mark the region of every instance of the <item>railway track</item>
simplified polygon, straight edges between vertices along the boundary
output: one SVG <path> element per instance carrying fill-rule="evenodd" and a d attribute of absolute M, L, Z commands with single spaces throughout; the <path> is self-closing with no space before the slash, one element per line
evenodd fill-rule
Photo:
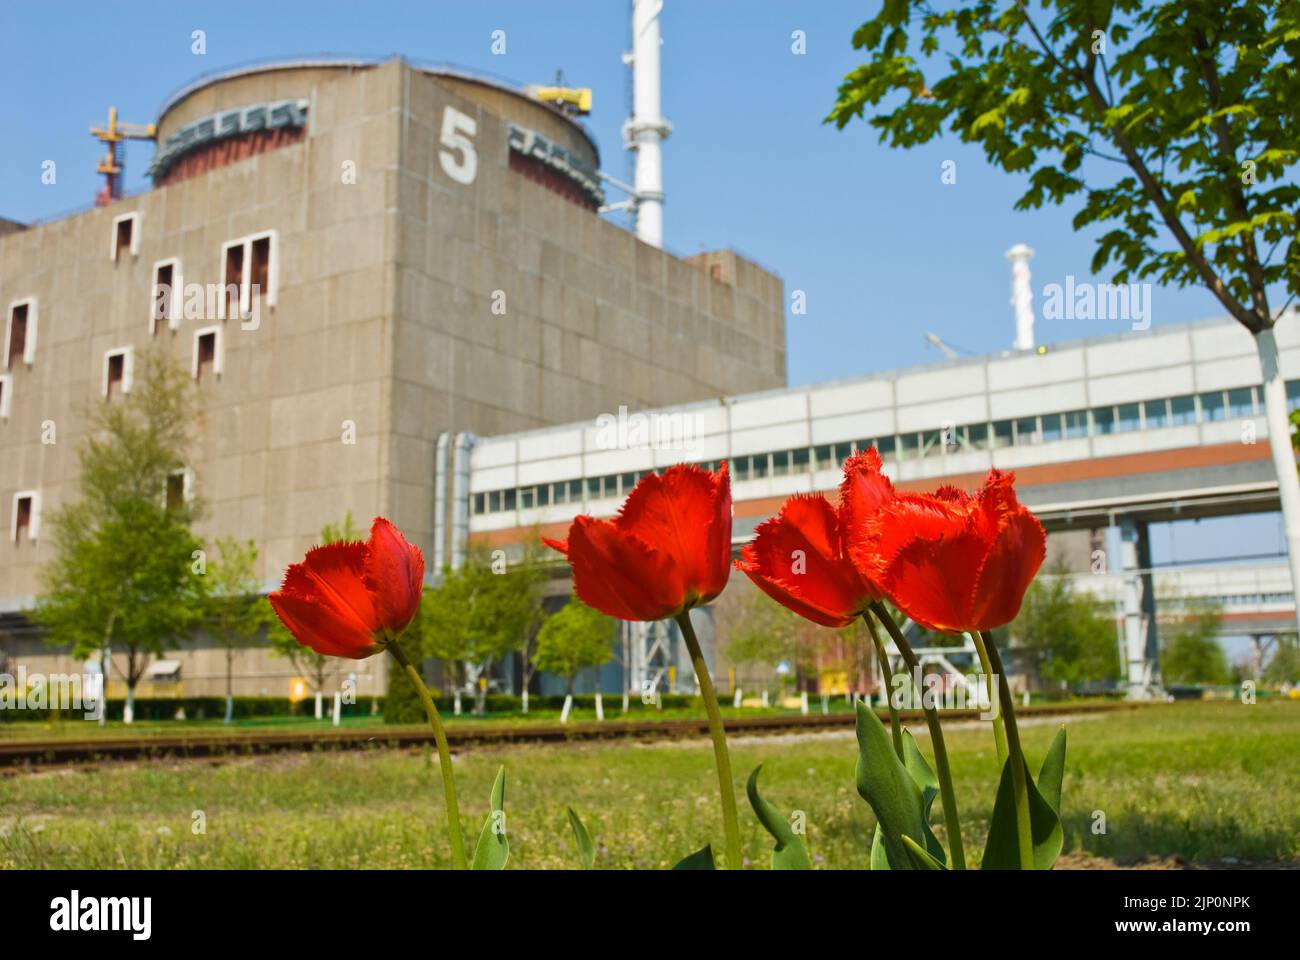
<path fill-rule="evenodd" d="M 0 768 L 14 768 L 170 757 L 236 757 L 288 751 L 347 750 L 418 746 L 434 743 L 430 729 L 403 727 L 302 731 L 257 731 L 222 733 L 193 732 L 129 737 L 64 738 L 40 740 L 0 740 Z M 707 720 L 703 718 L 665 720 L 506 724 L 453 724 L 446 730 L 452 749 L 521 743 L 549 743 L 620 740 L 682 739 L 708 736 Z M 757 735 L 853 728 L 854 715 L 845 713 L 727 718 L 724 725 L 729 734 Z M 1045 716 L 1125 710 L 1140 706 L 1128 703 L 1082 704 L 1078 703 L 1021 708 L 1017 716 Z M 980 716 L 976 710 L 950 710 L 943 713 L 946 720 L 973 720 Z M 900 718 L 909 724 L 923 721 L 921 711 L 901 711 Z"/>

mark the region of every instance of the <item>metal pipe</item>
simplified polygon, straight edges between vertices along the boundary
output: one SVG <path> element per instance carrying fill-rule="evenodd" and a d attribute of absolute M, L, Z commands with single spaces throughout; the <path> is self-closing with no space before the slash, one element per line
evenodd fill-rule
<path fill-rule="evenodd" d="M 451 505 L 451 527 L 450 562 L 453 569 L 458 568 L 463 564 L 467 550 L 469 525 L 469 504 L 470 452 L 477 437 L 471 432 L 462 432 L 455 435 L 454 443 Z"/>
<path fill-rule="evenodd" d="M 442 569 L 447 564 L 446 538 L 447 524 L 447 454 L 452 434 L 444 431 L 438 437 L 435 456 L 434 549 L 434 560 L 432 574 L 440 577 Z"/>

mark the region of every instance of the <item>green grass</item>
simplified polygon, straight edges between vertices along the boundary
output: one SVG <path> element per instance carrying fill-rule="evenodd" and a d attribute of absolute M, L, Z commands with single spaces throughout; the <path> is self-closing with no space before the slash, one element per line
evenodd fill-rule
<path fill-rule="evenodd" d="M 219 718 L 196 720 L 139 721 L 128 725 L 119 720 L 109 721 L 103 725 L 80 718 L 57 718 L 53 720 L 25 720 L 0 723 L 0 741 L 83 739 L 101 737 L 128 737 L 193 733 L 216 734 L 258 731 L 307 732 L 333 730 L 327 710 L 326 718 L 320 721 L 308 716 L 269 716 L 238 719 L 227 725 Z M 519 712 L 487 713 L 479 717 L 471 713 L 468 706 L 461 716 L 443 713 L 446 727 L 518 726 L 524 724 L 559 723 L 561 710 L 533 708 L 527 715 Z M 663 720 L 701 719 L 704 715 L 702 706 L 656 709 L 633 700 L 627 714 L 622 713 L 620 696 L 611 696 L 605 704 L 605 723 Z M 374 728 L 378 730 L 409 729 L 429 730 L 426 723 L 393 726 L 385 725 L 382 716 L 343 716 L 339 727 L 350 729 Z M 776 707 L 735 709 L 723 705 L 723 717 L 792 716 L 800 712 Z M 595 708 L 575 708 L 570 713 L 570 722 L 596 722 Z M 851 714 L 852 709 L 841 696 L 830 703 L 831 713 Z M 820 712 L 820 704 L 814 702 L 813 713 Z"/>
<path fill-rule="evenodd" d="M 420 867 L 449 865 L 437 765 L 425 751 L 376 751 L 302 754 L 227 761 L 158 761 L 16 774 L 0 779 L 0 867 L 119 867 Z M 1252 707 L 1234 703 L 1188 703 L 1072 720 L 1063 801 L 1068 848 L 1116 859 L 1178 855 L 1194 860 L 1300 861 L 1300 703 L 1263 702 Z M 687 743 L 536 745 L 470 750 L 455 761 L 466 829 L 472 843 L 486 815 L 488 792 L 499 764 L 507 765 L 506 807 L 512 867 L 572 867 L 577 861 L 565 821 L 566 804 L 579 811 L 597 842 L 597 867 L 662 868 L 708 841 L 721 848 L 721 826 L 710 750 L 703 739 Z M 855 743 L 849 735 L 739 739 L 733 746 L 746 856 L 766 867 L 771 845 L 744 801 L 743 778 L 762 761 L 764 794 L 784 811 L 804 810 L 810 848 L 818 867 L 863 867 L 874 820 L 853 786 Z M 951 729 L 948 739 L 967 845 L 975 856 L 982 847 L 997 774 L 991 734 L 983 724 Z M 1021 730 L 1031 765 L 1036 767 L 1058 723 L 1044 718 Z M 200 809 L 206 816 L 206 834 L 191 833 L 192 815 Z M 1106 816 L 1105 834 L 1092 832 L 1098 810 Z M 924 751 L 928 749 L 923 726 L 913 728 Z M 942 837 L 942 817 L 935 809 L 936 832 Z"/>

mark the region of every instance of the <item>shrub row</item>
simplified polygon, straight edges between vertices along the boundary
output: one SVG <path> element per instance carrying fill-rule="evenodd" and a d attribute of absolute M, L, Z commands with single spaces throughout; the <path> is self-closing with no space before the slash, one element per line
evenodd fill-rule
<path fill-rule="evenodd" d="M 135 699 L 135 720 L 140 721 L 174 720 L 183 708 L 186 720 L 221 719 L 225 713 L 225 697 L 139 698 Z M 386 723 L 424 723 L 426 718 L 415 692 L 395 691 L 391 697 L 358 696 L 355 703 L 342 705 L 343 716 L 367 716 L 382 712 Z M 314 696 L 294 704 L 283 697 L 246 696 L 233 698 L 234 719 L 269 717 L 311 716 L 314 712 Z M 83 719 L 83 711 L 69 709 L 51 710 L 0 710 L 0 722 L 47 721 L 56 716 L 65 719 Z M 486 712 L 494 714 L 522 712 L 521 696 L 490 693 L 486 699 Z M 564 695 L 530 696 L 530 711 L 561 710 L 564 700 Z M 661 694 L 662 706 L 666 709 L 686 708 L 699 701 L 697 697 L 680 694 Z M 122 720 L 125 700 L 110 699 L 105 710 L 109 720 Z M 574 709 L 594 711 L 594 694 L 580 694 L 574 696 Z M 433 698 L 443 716 L 452 716 L 455 698 L 439 695 Z M 621 694 L 604 694 L 605 709 L 613 711 L 621 707 Z M 473 712 L 474 699 L 465 695 L 462 699 L 462 712 Z M 332 696 L 324 699 L 325 715 L 329 716 L 332 709 Z M 634 706 L 641 707 L 639 698 L 633 697 Z"/>
<path fill-rule="evenodd" d="M 135 720 L 140 721 L 173 720 L 183 708 L 186 720 L 221 719 L 225 715 L 226 701 L 224 696 L 157 698 L 136 698 L 135 703 Z M 268 717 L 311 716 L 314 712 L 314 697 L 292 704 L 285 697 L 239 696 L 233 698 L 233 714 L 236 719 Z M 20 710 L 0 710 L 0 721 L 46 721 L 55 716 L 70 719 L 84 718 L 83 711 L 70 709 L 50 710 Z M 382 710 L 383 697 L 359 696 L 353 704 L 342 704 L 343 716 L 364 716 Z M 106 705 L 107 719 L 122 720 L 125 703 L 123 699 L 110 699 Z M 332 709 L 332 697 L 326 697 L 323 704 L 327 716 Z"/>

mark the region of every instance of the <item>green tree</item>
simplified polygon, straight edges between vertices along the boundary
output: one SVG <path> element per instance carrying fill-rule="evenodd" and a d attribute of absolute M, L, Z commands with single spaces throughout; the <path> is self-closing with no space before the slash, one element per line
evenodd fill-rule
<path fill-rule="evenodd" d="M 208 569 L 208 625 L 212 638 L 223 648 L 226 671 L 226 699 L 225 724 L 231 723 L 233 716 L 233 665 L 238 654 L 255 643 L 267 623 L 266 614 L 267 607 L 260 593 L 260 584 L 256 576 L 258 550 L 254 541 L 240 542 L 231 538 L 221 538 L 216 542 L 217 556 Z"/>
<path fill-rule="evenodd" d="M 805 620 L 758 590 L 746 588 L 734 613 L 734 619 L 728 628 L 725 649 L 727 659 L 738 666 L 773 666 L 783 661 L 796 665 L 800 651 L 800 638 Z"/>
<path fill-rule="evenodd" d="M 1233 677 L 1226 654 L 1218 639 L 1222 622 L 1221 609 L 1210 603 L 1199 601 L 1187 604 L 1178 620 L 1168 625 L 1161 649 L 1161 671 L 1164 681 L 1174 683 L 1229 683 Z"/>
<path fill-rule="evenodd" d="M 1116 628 L 1101 602 L 1087 592 L 1076 589 L 1063 562 L 1058 561 L 1047 573 L 1036 578 L 1026 593 L 1018 616 L 1011 626 L 1011 634 L 1017 646 L 1024 650 L 1026 666 L 1035 671 L 1044 683 L 1055 686 L 1074 687 L 1091 682 L 1118 680 L 1119 662 Z"/>
<path fill-rule="evenodd" d="M 772 668 L 784 662 L 790 666 L 790 674 L 779 678 L 782 684 L 792 681 L 800 689 L 807 689 L 807 681 L 824 673 L 844 673 L 851 688 L 857 677 L 869 670 L 872 656 L 871 643 L 860 618 L 838 630 L 820 626 L 796 614 L 757 589 L 746 586 L 718 605 L 720 630 L 726 637 L 724 652 L 727 660 L 738 666 Z"/>
<path fill-rule="evenodd" d="M 266 599 L 262 597 L 258 615 L 267 625 L 267 637 L 273 655 L 287 659 L 295 670 L 306 679 L 311 692 L 318 695 L 323 693 L 331 676 L 338 674 L 340 660 L 327 656 L 299 643 L 280 621 Z M 365 536 L 355 525 L 351 511 L 347 511 L 342 524 L 327 523 L 321 530 L 321 545 L 364 540 Z"/>
<path fill-rule="evenodd" d="M 829 119 L 840 127 L 864 117 L 891 146 L 909 148 L 934 141 L 947 130 L 965 142 L 980 144 L 990 164 L 1028 179 L 1016 209 L 1077 202 L 1074 227 L 1099 231 L 1091 270 L 1112 269 L 1116 282 L 1152 277 L 1164 284 L 1203 286 L 1254 337 L 1260 360 L 1269 436 L 1288 436 L 1287 404 L 1273 329 L 1282 312 L 1270 307 L 1270 289 L 1283 284 L 1292 298 L 1300 289 L 1300 246 L 1295 215 L 1300 206 L 1295 131 L 1300 121 L 1300 6 L 1275 0 L 1114 0 L 1040 0 L 1041 13 L 1031 13 L 1025 0 L 974 0 L 937 11 L 927 0 L 887 0 L 878 15 L 855 31 L 852 44 L 871 58 L 844 78 Z M 1272 443 L 1293 581 L 1300 593 L 1300 481 L 1288 444 Z"/>
<path fill-rule="evenodd" d="M 1277 637 L 1273 655 L 1264 671 L 1264 678 L 1267 682 L 1278 685 L 1285 683 L 1292 684 L 1300 682 L 1300 643 L 1295 635 L 1285 636 Z"/>
<path fill-rule="evenodd" d="M 563 607 L 544 621 L 539 632 L 533 659 L 537 668 L 566 678 L 566 694 L 572 695 L 577 675 L 583 670 L 602 666 L 613 658 L 612 646 L 616 628 L 616 621 L 581 602 L 575 596 Z"/>
<path fill-rule="evenodd" d="M 43 570 L 35 619 L 48 629 L 48 643 L 70 646 L 78 660 L 102 652 L 107 680 L 111 648 L 125 649 L 126 720 L 133 720 L 135 689 L 152 658 L 178 646 L 202 617 L 206 594 L 205 557 L 190 525 L 201 509 L 198 498 L 184 496 L 184 474 L 197 408 L 193 385 L 180 365 L 156 347 L 137 357 L 135 382 L 128 393 L 90 405 L 86 411 L 88 430 L 79 447 L 78 497 L 52 513 L 54 557 Z"/>
<path fill-rule="evenodd" d="M 522 648 L 542 618 L 541 579 L 536 565 L 521 563 L 510 566 L 499 552 L 472 551 L 459 569 L 444 568 L 441 583 L 427 591 L 421 609 L 419 630 L 426 655 L 439 659 L 455 683 L 468 683 L 474 687 L 476 713 L 483 714 L 486 708 L 486 682 L 494 665 L 505 656 Z"/>

